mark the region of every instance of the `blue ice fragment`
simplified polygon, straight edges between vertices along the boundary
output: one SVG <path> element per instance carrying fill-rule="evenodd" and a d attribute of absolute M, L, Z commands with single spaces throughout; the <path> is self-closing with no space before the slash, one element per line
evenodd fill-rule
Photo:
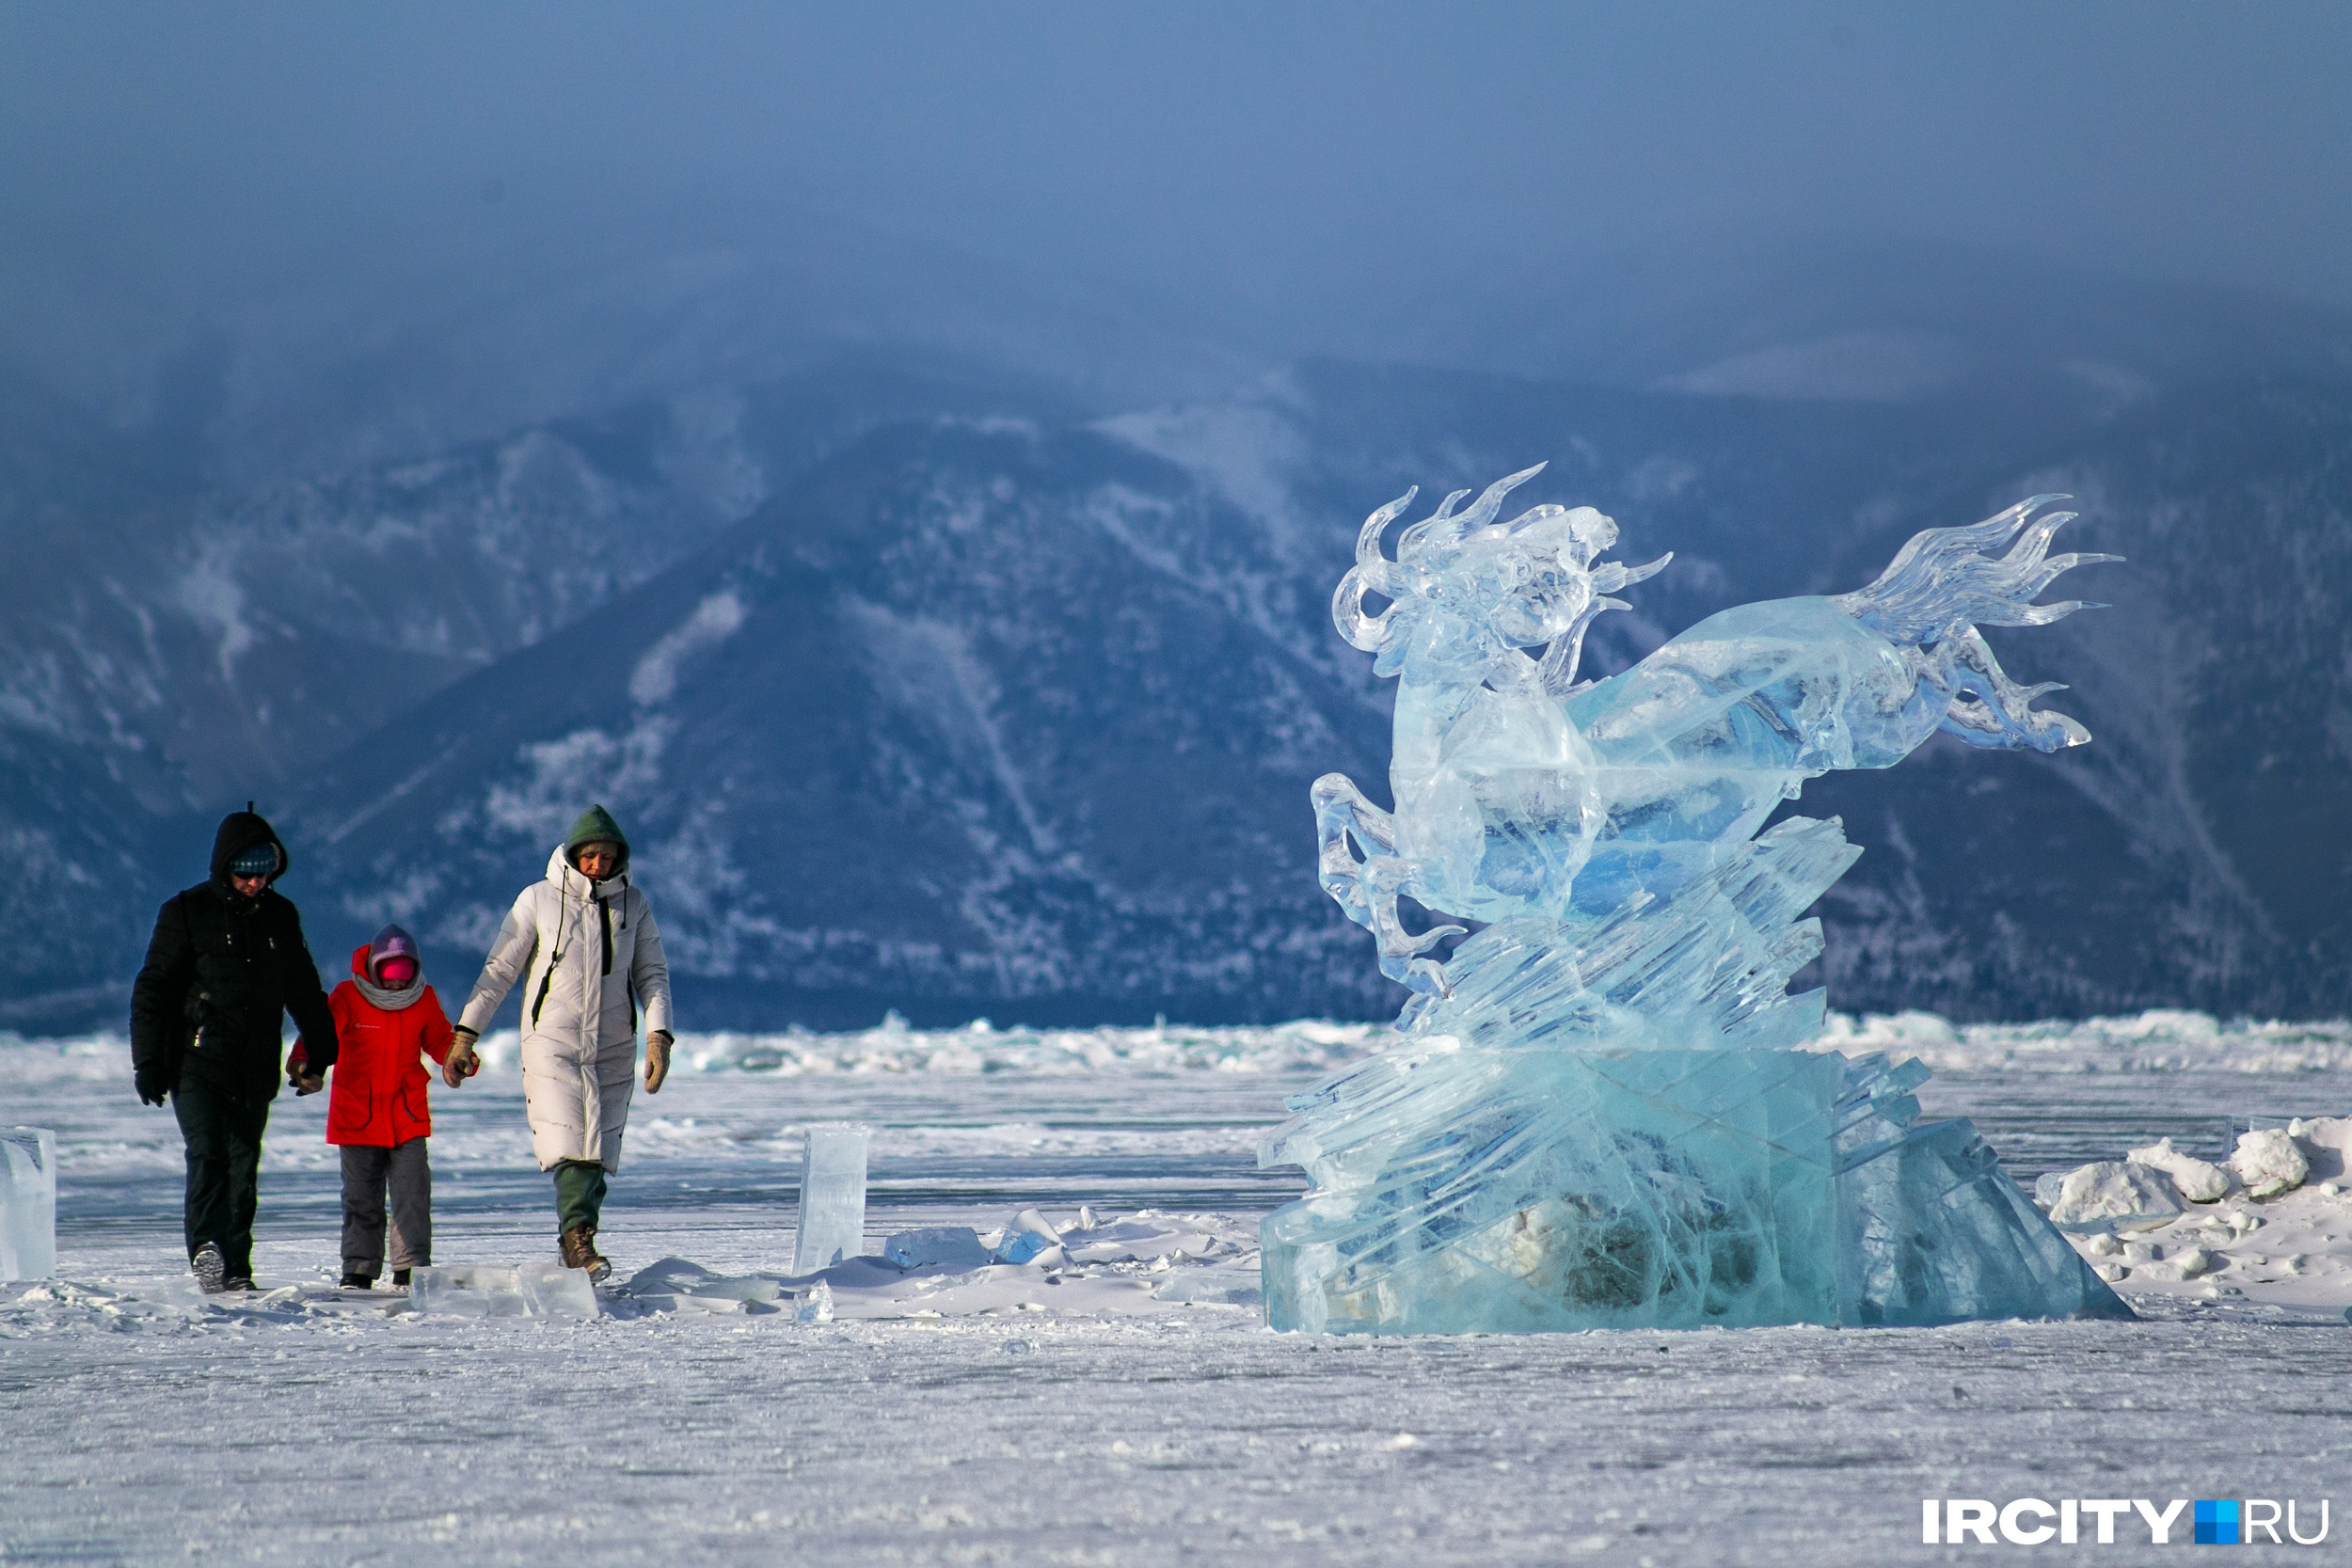
<path fill-rule="evenodd" d="M 1023 1210 L 1006 1224 L 992 1255 L 998 1263 L 1026 1264 L 1062 1244 L 1058 1230 L 1034 1208 Z"/>
<path fill-rule="evenodd" d="M 1613 592 L 1657 572 L 1602 561 L 1616 526 L 1591 508 L 1539 507 L 1502 521 L 1500 502 L 1534 469 L 1502 480 L 1463 511 L 1461 491 L 1382 549 L 1410 494 L 1369 517 L 1332 608 L 1341 633 L 1398 680 L 1389 813 L 1339 774 L 1314 784 L 1322 886 L 1377 942 L 1381 970 L 1411 990 L 1395 1047 L 1286 1101 L 1295 1117 L 1262 1146 L 1261 1164 L 1304 1166 L 1313 1190 L 1263 1222 L 1262 1277 L 1272 1325 L 1336 1332 L 1437 1332 L 1786 1323 L 1913 1324 L 2007 1316 L 2129 1315 L 2011 1181 L 1967 1122 L 1919 1122 L 1922 1064 L 1799 1051 L 1821 1032 L 1826 997 L 1786 987 L 1824 947 L 1820 923 L 1803 915 L 1859 855 L 1836 820 L 1767 819 L 1822 771 L 1893 766 L 1939 728 L 1976 745 L 2056 750 L 2090 739 L 2074 721 L 2032 706 L 2049 689 L 2010 684 L 1975 626 L 2042 625 L 2080 606 L 2032 602 L 2058 573 L 2097 558 L 2045 553 L 2067 518 L 2036 498 L 1979 525 L 1918 533 L 1870 587 L 1852 594 L 1749 604 L 1710 617 L 1607 681 L 1576 680 L 1583 635 Z M 1408 930 L 1398 911 L 1406 897 L 1437 915 L 1479 923 Z"/>

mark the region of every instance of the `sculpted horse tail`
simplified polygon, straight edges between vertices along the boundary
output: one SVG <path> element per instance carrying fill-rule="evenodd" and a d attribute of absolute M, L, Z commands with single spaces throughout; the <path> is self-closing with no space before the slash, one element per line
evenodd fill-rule
<path fill-rule="evenodd" d="M 1977 629 L 1978 626 L 2042 626 L 2082 609 L 2106 608 L 2075 599 L 2040 606 L 2031 602 L 2061 574 L 2077 566 L 2122 560 L 2109 554 L 2045 554 L 2055 533 L 2079 515 L 2070 511 L 2035 514 L 2068 496 L 2048 493 L 2028 499 L 1977 525 L 1922 531 L 1913 536 L 1871 585 L 1832 601 L 1838 609 L 1895 644 L 1925 655 L 1921 673 L 1952 694 L 1938 726 L 1974 746 L 2051 752 L 2089 742 L 2090 733 L 2067 715 L 2032 710 L 2036 698 L 2066 688 L 2060 682 L 2020 688 L 2009 680 Z M 2006 556 L 1990 555 L 2014 539 Z"/>

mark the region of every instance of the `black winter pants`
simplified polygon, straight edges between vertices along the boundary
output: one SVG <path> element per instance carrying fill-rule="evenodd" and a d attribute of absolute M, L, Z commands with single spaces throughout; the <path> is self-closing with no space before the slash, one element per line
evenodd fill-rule
<path fill-rule="evenodd" d="M 230 1279 L 251 1277 L 252 1233 L 258 1200 L 258 1167 L 269 1102 L 247 1102 L 184 1078 L 171 1097 L 185 1145 L 186 1171 L 184 1234 L 190 1258 L 208 1241 L 219 1246 Z"/>

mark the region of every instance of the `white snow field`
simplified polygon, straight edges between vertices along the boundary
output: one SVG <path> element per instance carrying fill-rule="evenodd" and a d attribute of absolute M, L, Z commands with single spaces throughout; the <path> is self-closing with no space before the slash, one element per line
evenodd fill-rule
<path fill-rule="evenodd" d="M 55 1129 L 61 1174 L 57 1280 L 0 1288 L 0 1563 L 1539 1563 L 1871 1565 L 1967 1559 L 1970 1546 L 1921 1544 L 1922 1498 L 2295 1498 L 2304 1535 L 2352 1462 L 2352 1196 L 2312 1182 L 2272 1200 L 2235 1196 L 2189 1217 L 2223 1262 L 2195 1273 L 2106 1253 L 2139 1323 L 1981 1323 L 1931 1331 L 1762 1330 L 1370 1339 L 1270 1334 L 1251 1298 L 1256 1218 L 1299 1190 L 1296 1171 L 1257 1169 L 1253 1148 L 1289 1094 L 1383 1038 L 1360 1025 L 1272 1028 L 688 1037 L 670 1087 L 637 1104 L 600 1238 L 618 1269 L 596 1319 L 419 1314 L 402 1295 L 336 1291 L 338 1185 L 320 1098 L 278 1101 L 266 1150 L 255 1295 L 202 1298 L 187 1277 L 178 1238 L 181 1155 L 170 1114 L 137 1105 L 119 1039 L 0 1040 L 0 1122 Z M 2022 1181 L 2155 1143 L 2218 1162 L 2246 1125 L 2352 1113 L 2352 1025 L 2239 1025 L 2169 1013 L 2080 1024 L 1954 1028 L 1926 1015 L 1836 1023 L 1826 1046 L 1922 1055 L 1929 1115 L 1972 1115 Z M 464 1090 L 435 1089 L 437 1262 L 510 1268 L 553 1256 L 549 1185 L 530 1163 L 510 1037 Z M 845 1263 L 828 1275 L 834 1319 L 816 1323 L 806 1283 L 787 1280 L 802 1126 L 845 1119 L 873 1126 L 866 1250 L 916 1227 L 993 1228 L 1031 1208 L 1063 1235 L 1029 1265 Z M 2110 1544 L 2043 1548 L 2122 1564 L 2164 1557 L 2128 1512 Z M 2352 1526 L 2337 1517 L 2312 1560 L 2342 1560 Z"/>

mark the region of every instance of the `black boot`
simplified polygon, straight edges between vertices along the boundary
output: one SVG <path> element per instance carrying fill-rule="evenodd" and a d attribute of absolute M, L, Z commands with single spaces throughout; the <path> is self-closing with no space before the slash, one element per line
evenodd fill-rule
<path fill-rule="evenodd" d="M 206 1242 L 198 1248 L 191 1260 L 191 1267 L 201 1291 L 208 1294 L 219 1293 L 228 1288 L 225 1259 L 216 1243 Z"/>
<path fill-rule="evenodd" d="M 374 1276 L 354 1271 L 346 1271 L 342 1275 L 340 1282 L 341 1288 L 348 1289 L 372 1290 Z"/>
<path fill-rule="evenodd" d="M 411 1270 L 407 1268 L 394 1269 L 391 1277 L 391 1283 L 395 1288 L 405 1289 L 409 1288 L 411 1281 Z"/>

